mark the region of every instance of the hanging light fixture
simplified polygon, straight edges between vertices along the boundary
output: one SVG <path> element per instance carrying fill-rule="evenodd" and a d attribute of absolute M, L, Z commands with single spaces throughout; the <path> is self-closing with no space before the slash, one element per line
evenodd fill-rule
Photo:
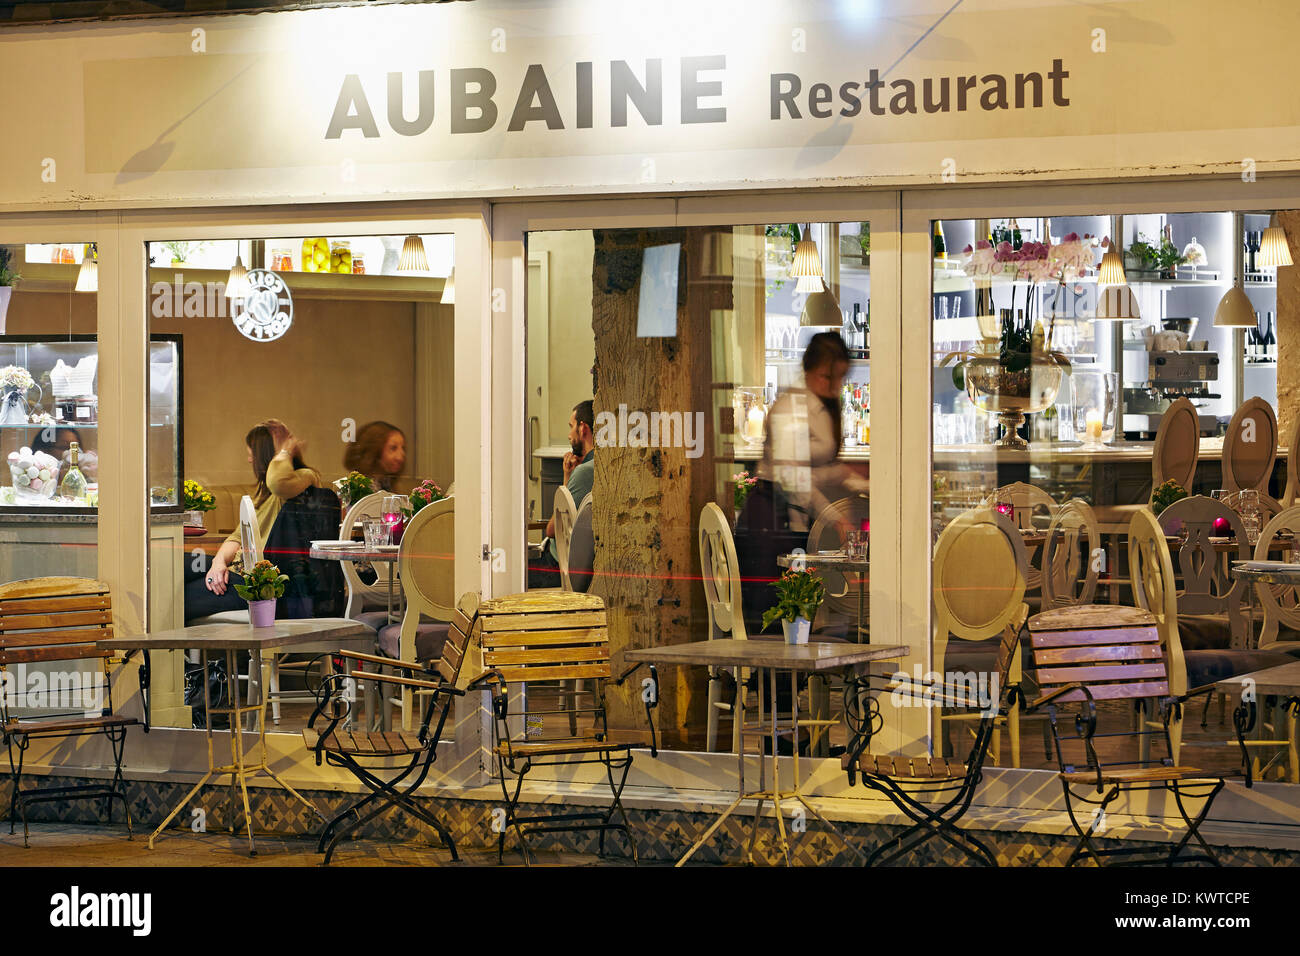
<path fill-rule="evenodd" d="M 421 237 L 417 235 L 408 235 L 404 242 L 397 269 L 397 273 L 423 273 L 428 271 L 428 260 L 425 246 Z"/>
<path fill-rule="evenodd" d="M 1241 284 L 1237 282 L 1221 299 L 1216 309 L 1213 322 L 1214 327 L 1243 328 L 1255 328 L 1258 324 L 1258 318 L 1252 305 Z"/>
<path fill-rule="evenodd" d="M 838 302 L 821 277 L 813 279 L 819 286 L 818 290 L 809 295 L 805 302 L 800 322 L 801 326 L 808 326 L 841 328 L 844 323 L 844 317 Z"/>
<path fill-rule="evenodd" d="M 1113 241 L 1109 250 L 1103 254 L 1097 281 L 1099 286 L 1126 286 L 1127 282 L 1123 264 L 1122 254 L 1115 249 Z"/>
<path fill-rule="evenodd" d="M 1097 320 L 1114 322 L 1139 320 L 1141 316 L 1137 298 L 1132 288 L 1126 285 L 1099 286 L 1097 306 L 1095 316 Z"/>
<path fill-rule="evenodd" d="M 454 266 L 451 272 L 444 281 L 444 285 L 440 302 L 443 304 L 455 304 Z"/>
<path fill-rule="evenodd" d="M 87 243 L 85 247 L 84 257 L 78 275 L 75 286 L 75 291 L 81 293 L 98 292 L 98 282 L 97 249 L 96 243 Z"/>
<path fill-rule="evenodd" d="M 797 280 L 796 292 L 816 294 L 823 290 L 823 271 L 817 247 L 814 241 L 808 237 L 811 230 L 809 226 L 804 233 L 804 238 L 797 240 L 794 251 L 794 259 L 789 275 Z"/>
<path fill-rule="evenodd" d="M 229 273 L 226 283 L 225 297 L 232 299 L 243 299 L 248 295 L 249 287 L 247 270 L 243 264 L 240 256 L 237 251 L 236 260 Z"/>
<path fill-rule="evenodd" d="M 1275 211 L 1270 221 L 1270 226 L 1264 231 L 1257 260 L 1257 264 L 1260 269 L 1294 265 L 1285 231 L 1277 222 L 1277 215 Z"/>

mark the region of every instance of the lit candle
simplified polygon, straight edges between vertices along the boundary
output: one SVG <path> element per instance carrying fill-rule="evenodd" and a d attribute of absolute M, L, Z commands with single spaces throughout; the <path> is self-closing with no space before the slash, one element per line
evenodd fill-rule
<path fill-rule="evenodd" d="M 1087 440 L 1091 443 L 1100 443 L 1102 434 L 1102 415 L 1100 411 L 1095 409 L 1089 409 L 1086 413 L 1086 429 L 1085 429 Z"/>
<path fill-rule="evenodd" d="M 745 429 L 745 437 L 752 440 L 761 440 L 763 436 L 764 414 L 763 410 L 756 405 L 750 408 L 747 417 L 744 427 Z"/>

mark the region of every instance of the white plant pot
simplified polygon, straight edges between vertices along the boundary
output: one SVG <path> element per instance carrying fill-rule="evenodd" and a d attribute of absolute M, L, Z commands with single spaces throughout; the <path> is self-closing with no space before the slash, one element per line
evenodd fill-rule
<path fill-rule="evenodd" d="M 201 528 L 204 528 L 203 512 L 195 510 L 185 511 L 186 519 L 185 524 L 189 526 Z"/>
<path fill-rule="evenodd" d="M 7 311 L 9 306 L 13 288 L 9 286 L 0 286 L 0 334 L 6 333 L 6 321 Z"/>
<path fill-rule="evenodd" d="M 801 617 L 792 622 L 782 619 L 782 626 L 787 644 L 796 645 L 808 643 L 811 623 L 808 619 Z"/>

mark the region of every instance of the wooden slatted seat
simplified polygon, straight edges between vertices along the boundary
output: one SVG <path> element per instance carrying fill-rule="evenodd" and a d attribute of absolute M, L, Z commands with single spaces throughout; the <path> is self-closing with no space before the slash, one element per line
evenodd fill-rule
<path fill-rule="evenodd" d="M 69 799 L 100 799 L 111 823 L 113 799 L 123 802 L 129 838 L 133 835 L 128 803 L 122 780 L 122 759 L 127 728 L 141 721 L 114 712 L 111 694 L 112 651 L 99 649 L 95 643 L 113 637 L 111 598 L 107 583 L 87 578 L 49 577 L 14 582 L 0 586 L 0 672 L 17 667 L 16 693 L 9 692 L 10 673 L 3 673 L 6 693 L 0 694 L 0 725 L 8 751 L 12 783 L 10 810 L 11 834 L 18 815 L 23 820 L 25 846 L 29 844 L 26 804 Z M 97 734 L 107 736 L 113 752 L 114 774 L 111 783 L 23 789 L 22 783 L 23 760 L 32 739 Z M 47 672 L 40 691 L 29 690 L 24 676 L 31 667 Z M 90 672 L 80 669 L 66 671 L 66 664 L 97 660 L 101 674 L 97 685 Z M 18 715 L 15 710 L 36 711 Z"/>
<path fill-rule="evenodd" d="M 453 862 L 459 858 L 448 827 L 428 809 L 414 801 L 413 794 L 426 778 L 437 755 L 437 750 L 454 698 L 463 695 L 466 689 L 458 686 L 463 663 L 472 638 L 479 629 L 479 595 L 471 591 L 462 597 L 451 615 L 447 638 L 436 661 L 421 663 L 344 650 L 334 655 L 359 664 L 381 665 L 398 670 L 396 674 L 362 670 L 328 676 L 317 693 L 317 704 L 303 733 L 304 743 L 317 760 L 348 769 L 370 792 L 325 824 L 317 845 L 327 865 L 337 845 L 354 831 L 384 811 L 397 807 L 430 826 L 449 850 Z M 377 682 L 424 694 L 427 701 L 419 731 L 350 731 L 343 728 L 350 714 L 355 681 Z M 318 729 L 317 720 L 324 718 L 326 724 Z"/>
<path fill-rule="evenodd" d="M 1041 696 L 1028 707 L 1030 711 L 1047 711 L 1068 815 L 1080 839 L 1066 865 L 1088 858 L 1101 865 L 1118 856 L 1137 863 L 1211 862 L 1217 865 L 1217 858 L 1198 830 L 1224 783 L 1222 777 L 1177 762 L 1177 726 L 1186 697 L 1171 680 L 1180 664 L 1174 574 L 1165 535 L 1153 514 L 1141 511 L 1133 517 L 1129 534 L 1129 564 L 1134 594 L 1143 601 L 1144 607 L 1085 606 L 1048 611 L 1031 618 L 1028 626 Z M 1168 791 L 1188 830 L 1168 853 L 1154 853 L 1143 847 L 1098 848 L 1092 841 L 1109 805 L 1121 795 L 1150 790 Z M 1131 728 L 1097 732 L 1097 701 L 1157 702 L 1163 720 L 1157 727 L 1141 719 Z M 1104 739 L 1118 756 L 1109 762 L 1102 760 L 1093 742 Z M 1204 800 L 1200 813 L 1190 816 L 1186 804 L 1187 800 Z M 1204 853 L 1183 855 L 1182 851 L 1194 837 Z M 1076 804 L 1087 806 L 1088 824 L 1083 826 Z"/>
<path fill-rule="evenodd" d="M 861 773 L 887 775 L 902 779 L 953 780 L 964 778 L 968 769 L 965 763 L 946 758 L 910 757 L 891 755 L 875 755 L 864 753 L 858 758 L 857 767 Z M 842 768 L 847 770 L 852 761 L 852 755 L 846 752 L 841 758 Z"/>
<path fill-rule="evenodd" d="M 503 861 L 507 829 L 515 830 L 526 865 L 530 862 L 527 836 L 531 833 L 598 830 L 602 855 L 606 830 L 620 831 L 628 841 L 635 862 L 637 852 L 620 799 L 632 763 L 631 744 L 610 742 L 604 689 L 612 677 L 605 605 L 601 598 L 587 593 L 536 591 L 489 600 L 481 604 L 479 637 L 484 671 L 482 680 L 491 691 L 498 777 L 507 803 L 507 825 L 498 836 L 498 858 Z M 607 769 L 613 801 L 606 810 L 523 817 L 517 813 L 524 778 L 534 766 L 600 763 Z M 511 735 L 509 721 L 522 716 L 524 727 L 551 716 L 559 720 L 553 737 L 543 725 L 541 737 Z M 651 712 L 658 699 L 657 674 L 652 666 L 653 694 L 644 695 L 651 734 L 651 753 L 656 753 Z M 511 715 L 511 686 L 522 692 L 523 712 Z M 579 733 L 579 719 L 591 721 L 591 731 Z M 641 665 L 636 665 L 613 682 L 618 686 Z M 514 778 L 513 792 L 507 780 Z"/>

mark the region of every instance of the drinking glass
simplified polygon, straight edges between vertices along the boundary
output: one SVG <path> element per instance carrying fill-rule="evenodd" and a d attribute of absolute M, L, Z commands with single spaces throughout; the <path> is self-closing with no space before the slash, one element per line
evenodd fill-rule
<path fill-rule="evenodd" d="M 847 532 L 846 555 L 850 560 L 863 560 L 867 557 L 868 539 L 868 532 L 860 530 L 851 530 Z"/>
<path fill-rule="evenodd" d="M 1240 492 L 1239 499 L 1239 510 L 1249 545 L 1253 548 L 1257 543 L 1261 528 L 1261 522 L 1259 496 L 1257 491 L 1253 489 L 1247 489 Z"/>
<path fill-rule="evenodd" d="M 366 549 L 370 551 L 376 551 L 380 546 L 389 544 L 390 532 L 389 527 L 383 518 L 366 518 L 363 524 L 363 531 Z"/>

